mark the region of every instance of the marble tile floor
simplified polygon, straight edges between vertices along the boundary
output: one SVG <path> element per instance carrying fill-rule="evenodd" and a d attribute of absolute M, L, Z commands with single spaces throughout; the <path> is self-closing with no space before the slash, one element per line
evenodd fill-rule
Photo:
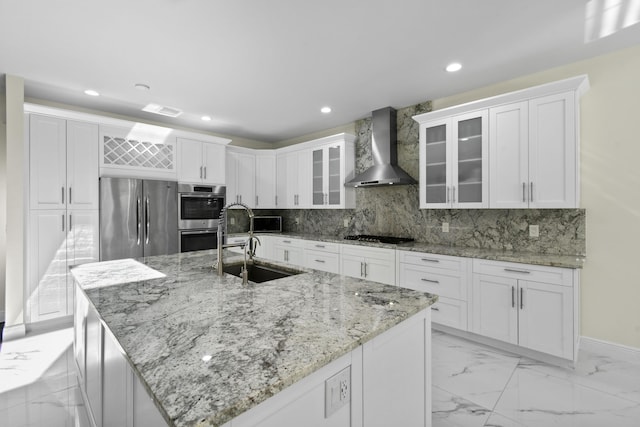
<path fill-rule="evenodd" d="M 640 427 L 640 357 L 623 361 L 581 350 L 576 369 L 559 368 L 434 331 L 433 340 L 433 427 L 519 427 L 524 426 L 597 427 Z M 71 328 L 35 335 L 0 344 L 0 427 L 85 427 L 89 425 L 76 382 L 72 350 L 72 331 Z"/>

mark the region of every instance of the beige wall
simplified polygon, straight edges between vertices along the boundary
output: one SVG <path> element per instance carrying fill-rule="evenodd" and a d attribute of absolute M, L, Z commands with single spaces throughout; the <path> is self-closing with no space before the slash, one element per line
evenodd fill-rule
<path fill-rule="evenodd" d="M 5 77 L 0 75 L 0 322 L 4 322 L 5 312 L 5 266 L 6 244 L 6 108 L 5 85 Z"/>
<path fill-rule="evenodd" d="M 611 54 L 553 69 L 450 97 L 433 101 L 434 110 L 453 105 L 582 74 L 588 74 L 592 87 L 581 100 L 581 207 L 586 209 L 587 260 L 581 276 L 581 335 L 633 347 L 640 348 L 640 275 L 635 271 L 640 255 L 640 134 L 640 46 Z"/>
<path fill-rule="evenodd" d="M 25 156 L 23 114 L 24 116 L 24 79 L 6 74 L 6 182 L 10 182 L 6 189 L 7 208 L 6 247 L 11 248 L 6 254 L 5 313 L 6 327 L 24 325 L 24 260 L 26 211 L 24 207 L 24 174 Z"/>

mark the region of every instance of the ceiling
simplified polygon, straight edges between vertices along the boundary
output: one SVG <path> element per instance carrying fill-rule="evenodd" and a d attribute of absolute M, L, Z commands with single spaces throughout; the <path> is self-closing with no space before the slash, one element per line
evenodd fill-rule
<path fill-rule="evenodd" d="M 168 125 L 268 142 L 275 142 L 342 125 L 370 115 L 370 111 L 387 106 L 399 108 L 461 92 L 631 46 L 640 44 L 640 0 L 334 0 L 312 1 L 288 0 L 253 1 L 185 0 L 0 0 L 0 73 L 24 77 L 26 96 L 164 123 Z M 141 111 L 142 106 L 152 102 L 185 111 L 179 118 L 166 118 Z M 464 65 L 458 73 L 447 73 L 443 68 L 454 60 Z M 84 89 L 100 91 L 101 97 L 85 96 Z M 151 86 L 147 92 L 133 88 L 136 82 Z M 319 113 L 324 105 L 334 109 L 330 114 Z M 208 122 L 201 121 L 203 114 L 213 118 Z"/>

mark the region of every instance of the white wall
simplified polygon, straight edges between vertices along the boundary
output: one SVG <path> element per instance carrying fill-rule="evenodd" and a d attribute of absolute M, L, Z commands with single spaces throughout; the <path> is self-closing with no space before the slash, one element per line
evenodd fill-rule
<path fill-rule="evenodd" d="M 11 184 L 6 187 L 7 212 L 6 247 L 11 248 L 6 254 L 5 313 L 5 319 L 6 323 L 4 337 L 8 338 L 13 331 L 24 330 L 24 256 L 26 211 L 24 207 L 24 169 L 25 161 L 23 116 L 24 112 L 24 80 L 18 77 L 6 75 L 6 164 L 6 182 Z"/>
<path fill-rule="evenodd" d="M 581 335 L 634 347 L 640 349 L 640 276 L 637 271 L 640 239 L 640 76 L 640 46 L 553 69 L 442 99 L 433 100 L 434 110 L 453 105 L 582 74 L 589 74 L 591 88 L 582 99 L 581 118 L 581 202 L 586 211 L 587 262 L 582 272 L 581 317 Z"/>

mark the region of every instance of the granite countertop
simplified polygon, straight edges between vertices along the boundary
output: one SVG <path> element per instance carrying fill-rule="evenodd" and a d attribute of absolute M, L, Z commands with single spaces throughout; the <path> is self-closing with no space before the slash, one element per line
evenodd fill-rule
<path fill-rule="evenodd" d="M 388 244 L 347 240 L 339 237 L 290 233 L 270 233 L 270 235 L 318 241 L 355 245 L 421 252 L 444 255 L 503 261 L 536 265 L 570 268 L 583 268 L 586 257 L 582 255 L 562 255 L 538 253 L 521 251 L 478 248 L 457 246 L 436 245 L 422 242 L 414 242 L 399 244 Z M 247 233 L 240 233 L 231 235 L 242 235 Z"/>
<path fill-rule="evenodd" d="M 80 265 L 72 269 L 72 274 L 124 351 L 137 375 L 151 392 L 174 426 L 221 425 L 414 314 L 429 307 L 437 300 L 436 296 L 397 287 L 306 269 L 301 274 L 265 283 L 242 286 L 240 279 L 230 275 L 218 277 L 212 267 L 216 254 L 214 250 L 134 259 Z M 225 262 L 232 262 L 242 258 L 225 252 Z"/>

